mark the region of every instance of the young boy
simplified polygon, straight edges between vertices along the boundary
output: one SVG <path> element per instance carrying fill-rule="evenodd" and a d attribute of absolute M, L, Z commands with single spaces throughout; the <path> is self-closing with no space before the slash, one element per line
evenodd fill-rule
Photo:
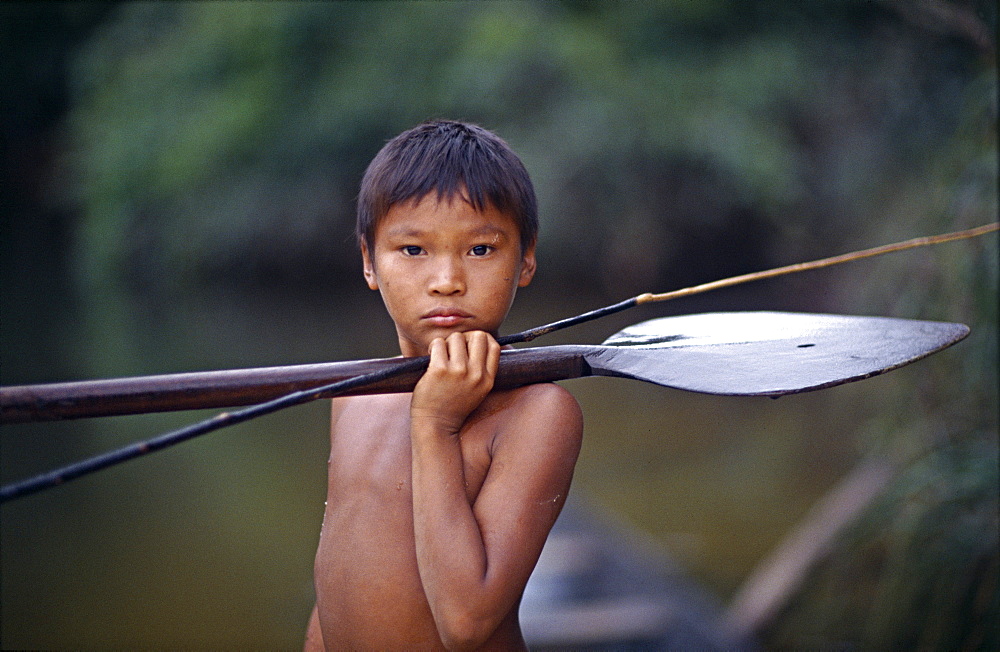
<path fill-rule="evenodd" d="M 500 353 L 495 338 L 519 287 L 527 286 L 535 272 L 536 206 L 533 187 L 521 161 L 499 137 L 475 125 L 436 120 L 403 133 L 385 145 L 366 170 L 358 200 L 358 232 L 365 278 L 371 290 L 379 290 L 395 325 L 402 356 L 430 355 L 430 366 L 412 393 L 333 399 L 327 505 L 315 563 L 316 604 L 307 631 L 305 649 L 351 650 L 526 649 L 518 623 L 519 600 L 549 532 L 566 499 L 581 442 L 582 416 L 571 394 L 550 383 L 491 393 Z"/>

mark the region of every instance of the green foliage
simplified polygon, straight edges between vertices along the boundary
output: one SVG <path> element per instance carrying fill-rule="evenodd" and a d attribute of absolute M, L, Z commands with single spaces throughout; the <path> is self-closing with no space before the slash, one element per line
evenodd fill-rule
<path fill-rule="evenodd" d="M 1000 646 L 1000 548 L 998 544 L 998 462 L 995 432 L 938 448 L 913 461 L 895 480 L 890 491 L 880 498 L 830 559 L 814 572 L 804 589 L 767 637 L 768 644 L 779 650 L 834 646 L 864 649 L 987 650 Z"/>
<path fill-rule="evenodd" d="M 959 107 L 941 87 L 961 93 L 965 81 L 952 68 L 967 66 L 973 53 L 946 43 L 934 43 L 930 53 L 890 10 L 868 3 L 739 3 L 706 1 L 697 3 L 167 3 L 126 3 L 89 44 L 74 75 L 78 100 L 69 127 L 83 219 L 78 243 L 85 288 L 124 284 L 143 291 L 179 291 L 210 280 L 228 284 L 336 278 L 355 269 L 351 243 L 352 201 L 363 167 L 385 139 L 427 117 L 449 116 L 478 121 L 507 137 L 535 175 L 542 206 L 546 274 L 600 283 L 614 296 L 742 271 L 768 263 L 780 247 L 809 247 L 808 229 L 827 246 L 842 241 L 866 218 L 871 197 L 900 176 L 920 178 L 910 154 L 930 150 L 949 133 Z M 733 250 L 695 274 L 691 262 L 704 261 L 706 245 Z M 771 234 L 770 242 L 746 240 L 750 232 Z"/>

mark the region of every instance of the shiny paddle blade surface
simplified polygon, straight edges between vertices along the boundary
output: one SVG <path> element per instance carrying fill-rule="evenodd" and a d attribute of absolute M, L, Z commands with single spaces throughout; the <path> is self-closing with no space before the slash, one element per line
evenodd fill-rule
<path fill-rule="evenodd" d="M 674 388 L 711 394 L 779 396 L 829 387 L 878 375 L 920 359 L 962 340 L 970 331 L 962 324 L 874 317 L 778 312 L 732 312 L 699 314 L 653 319 L 624 329 L 584 354 L 593 374 L 634 378 Z"/>

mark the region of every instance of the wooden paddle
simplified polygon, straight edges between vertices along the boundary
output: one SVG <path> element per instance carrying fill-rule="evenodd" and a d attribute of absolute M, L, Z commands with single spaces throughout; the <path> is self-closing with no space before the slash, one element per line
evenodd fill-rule
<path fill-rule="evenodd" d="M 504 389 L 527 384 L 590 376 L 612 376 L 633 378 L 679 389 L 713 394 L 777 396 L 828 387 L 876 375 L 919 359 L 961 340 L 970 332 L 965 325 L 885 318 L 773 312 L 728 312 L 661 318 L 636 324 L 612 336 L 601 345 L 563 345 L 503 351 L 495 387 Z M 49 420 L 249 405 L 375 373 L 380 377 L 366 384 L 318 393 L 316 399 L 335 394 L 367 394 L 411 391 L 422 373 L 428 359 L 384 359 L 153 376 L 0 388 L 0 423 Z"/>
<path fill-rule="evenodd" d="M 965 325 L 885 318 L 770 312 L 736 312 L 679 316 L 650 320 L 622 330 L 600 345 L 567 345 L 503 351 L 496 385 L 500 388 L 586 376 L 615 376 L 642 380 L 669 387 L 713 394 L 778 396 L 828 387 L 884 373 L 934 353 L 963 339 L 970 330 Z M 29 494 L 224 427 L 295 405 L 337 394 L 411 391 L 428 361 L 422 357 L 190 374 L 1 389 L 4 419 L 61 413 L 65 417 L 134 412 L 214 406 L 279 397 L 233 413 L 225 413 L 193 425 L 0 488 L 0 502 Z M 345 374 L 351 377 L 329 384 Z"/>

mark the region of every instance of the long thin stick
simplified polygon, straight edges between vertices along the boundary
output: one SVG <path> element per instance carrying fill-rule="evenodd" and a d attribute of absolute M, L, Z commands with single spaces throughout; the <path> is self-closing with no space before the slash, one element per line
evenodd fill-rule
<path fill-rule="evenodd" d="M 893 252 L 980 236 L 1000 229 L 1000 221 L 971 229 L 934 236 L 916 238 L 909 240 L 804 263 L 795 264 L 763 271 L 746 274 L 660 294 L 642 294 L 635 298 L 639 305 L 647 303 L 659 302 L 732 286 L 752 281 L 761 280 L 789 274 L 822 268 Z"/>
<path fill-rule="evenodd" d="M 295 392 L 270 401 L 234 412 L 227 412 L 177 430 L 78 462 L 25 480 L 0 487 L 0 503 L 59 485 L 76 478 L 219 429 L 323 397 L 330 397 L 347 390 L 383 380 L 388 376 L 418 370 L 428 363 L 426 358 L 415 358 L 407 364 L 352 378 L 314 389 Z M 678 298 L 747 282 L 839 264 L 892 252 L 979 236 L 1000 229 L 999 222 L 972 229 L 936 236 L 920 238 L 819 260 L 734 277 L 662 294 L 645 294 L 593 311 L 497 339 L 502 344 L 506 344 L 530 341 L 544 334 L 611 314 L 639 305 Z"/>
<path fill-rule="evenodd" d="M 935 236 L 923 237 L 817 260 L 732 277 L 660 294 L 645 293 L 619 303 L 550 324 L 530 329 L 498 340 L 502 343 L 528 342 L 538 337 L 564 328 L 618 312 L 635 306 L 665 301 L 689 296 L 753 281 L 762 280 L 789 274 L 818 269 L 894 252 L 980 236 L 1000 229 L 1000 221 L 974 228 Z"/>

